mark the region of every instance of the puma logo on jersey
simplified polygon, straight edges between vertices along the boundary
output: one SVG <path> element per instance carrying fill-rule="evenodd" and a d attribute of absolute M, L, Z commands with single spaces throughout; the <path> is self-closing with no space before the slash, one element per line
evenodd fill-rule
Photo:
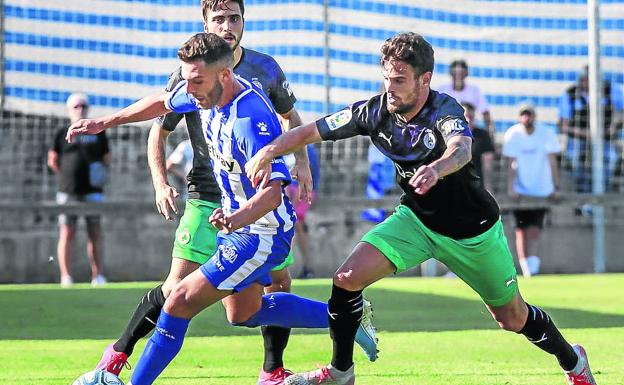
<path fill-rule="evenodd" d="M 378 136 L 383 139 L 387 141 L 389 146 L 391 146 L 391 143 L 392 135 L 391 133 L 389 137 L 384 134 L 383 132 L 379 132 Z"/>

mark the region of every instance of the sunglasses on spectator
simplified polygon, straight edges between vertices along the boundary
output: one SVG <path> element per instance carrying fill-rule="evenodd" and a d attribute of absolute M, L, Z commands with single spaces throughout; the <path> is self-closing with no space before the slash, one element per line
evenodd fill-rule
<path fill-rule="evenodd" d="M 80 109 L 78 108 L 87 109 L 88 107 L 88 105 L 86 104 L 79 104 L 72 107 L 75 109 Z"/>

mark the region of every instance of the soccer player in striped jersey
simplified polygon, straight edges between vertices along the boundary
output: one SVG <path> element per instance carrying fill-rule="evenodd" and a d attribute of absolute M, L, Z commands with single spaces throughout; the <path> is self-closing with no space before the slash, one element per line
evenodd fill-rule
<path fill-rule="evenodd" d="M 153 118 L 172 110 L 179 113 L 199 111 L 208 146 L 215 178 L 219 184 L 223 208 L 215 209 L 210 217 L 210 223 L 219 229 L 215 255 L 177 284 L 165 303 L 158 319 L 155 332 L 150 339 L 131 377 L 131 383 L 135 385 L 151 384 L 179 351 L 191 318 L 205 308 L 235 293 L 236 301 L 227 311 L 229 321 L 236 325 L 252 327 L 263 325 L 306 328 L 327 326 L 327 304 L 286 293 L 275 293 L 267 301 L 262 295 L 262 288 L 271 283 L 270 271 L 284 261 L 289 252 L 294 229 L 295 216 L 291 205 L 284 193 L 283 185 L 290 181 L 290 176 L 283 159 L 277 159 L 272 167 L 269 185 L 261 189 L 254 188 L 243 172 L 245 164 L 260 148 L 274 139 L 282 132 L 274 110 L 263 91 L 233 73 L 233 54 L 226 41 L 214 34 L 201 33 L 194 36 L 177 52 L 182 62 L 182 73 L 185 80 L 169 92 L 146 97 L 117 113 L 98 119 L 84 119 L 70 126 L 67 136 L 69 142 L 77 135 L 100 132 L 109 127 Z M 282 384 L 284 376 L 271 383 Z"/>
<path fill-rule="evenodd" d="M 193 168 L 188 175 L 188 201 L 175 234 L 170 272 L 165 281 L 149 291 L 141 300 L 119 339 L 106 348 L 97 367 L 119 375 L 138 341 L 152 331 L 166 298 L 177 283 L 208 260 L 216 250 L 216 228 L 211 225 L 208 220 L 213 211 L 220 206 L 221 197 L 218 184 L 214 178 L 200 117 L 198 110 L 181 114 L 172 111 L 156 120 L 151 129 L 148 142 L 148 158 L 153 180 L 158 211 L 169 221 L 179 212 L 174 199 L 180 194 L 168 183 L 165 165 L 165 144 L 168 136 L 184 117 L 194 154 Z M 240 46 L 244 28 L 244 0 L 201 0 L 201 6 L 205 30 L 223 37 L 234 51 L 234 72 L 264 90 L 274 109 L 284 121 L 286 128 L 295 127 L 302 123 L 294 106 L 296 99 L 281 68 L 272 57 Z M 265 348 L 264 360 L 259 381 L 260 385 L 271 385 L 282 380 L 285 374 L 283 356 L 291 330 L 275 326 L 261 326 Z M 265 293 L 290 292 L 291 280 L 288 268 L 294 261 L 292 249 L 285 261 L 271 271 L 272 285 L 265 288 Z M 312 191 L 312 181 L 305 151 L 295 152 L 296 163 L 293 175 L 306 192 Z M 374 360 L 377 356 L 375 332 L 367 317 L 357 340 L 365 350 L 369 359 Z M 166 90 L 170 91 L 183 80 L 180 68 L 171 75 Z M 237 295 L 224 298 L 223 303 L 228 312 L 236 307 Z"/>

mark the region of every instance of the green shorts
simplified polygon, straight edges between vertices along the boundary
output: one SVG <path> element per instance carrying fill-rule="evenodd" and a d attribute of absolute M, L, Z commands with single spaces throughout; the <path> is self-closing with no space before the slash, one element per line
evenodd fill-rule
<path fill-rule="evenodd" d="M 475 237 L 457 240 L 445 236 L 435 232 L 426 227 L 406 205 L 399 205 L 391 216 L 364 235 L 362 241 L 372 245 L 383 253 L 397 268 L 398 273 L 416 266 L 432 257 L 445 264 L 448 268 L 477 292 L 485 303 L 492 306 L 501 306 L 510 302 L 518 291 L 516 271 L 500 219 L 488 230 Z"/>
<path fill-rule="evenodd" d="M 213 256 L 216 251 L 216 236 L 218 231 L 209 221 L 210 216 L 214 210 L 221 206 L 217 203 L 196 199 L 189 199 L 186 203 L 185 210 L 175 234 L 174 246 L 172 256 L 178 258 L 201 264 L 205 263 Z"/>
<path fill-rule="evenodd" d="M 195 199 L 189 199 L 186 203 L 185 211 L 181 219 L 175 235 L 174 245 L 172 254 L 174 258 L 179 258 L 200 264 L 204 264 L 213 256 L 216 251 L 216 239 L 218 230 L 209 222 L 210 216 L 215 209 L 220 207 L 219 204 L 207 201 Z M 294 260 L 293 250 L 291 250 L 284 262 L 273 269 L 274 271 L 283 269 L 293 264 Z"/>
<path fill-rule="evenodd" d="M 293 248 L 291 247 L 290 251 L 283 263 L 272 269 L 272 271 L 278 271 L 283 269 L 286 268 L 294 263 L 294 259 Z"/>

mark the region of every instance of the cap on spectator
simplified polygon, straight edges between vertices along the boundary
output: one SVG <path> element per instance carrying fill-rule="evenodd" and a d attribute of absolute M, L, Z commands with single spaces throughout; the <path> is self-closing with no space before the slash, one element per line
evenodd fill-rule
<path fill-rule="evenodd" d="M 532 102 L 528 101 L 524 101 L 519 104 L 518 111 L 519 115 L 523 114 L 524 112 L 528 112 L 532 114 L 533 115 L 535 115 L 535 108 Z"/>
<path fill-rule="evenodd" d="M 66 104 L 68 108 L 72 108 L 77 105 L 82 104 L 86 106 L 88 106 L 88 96 L 83 93 L 72 93 L 67 99 Z"/>

